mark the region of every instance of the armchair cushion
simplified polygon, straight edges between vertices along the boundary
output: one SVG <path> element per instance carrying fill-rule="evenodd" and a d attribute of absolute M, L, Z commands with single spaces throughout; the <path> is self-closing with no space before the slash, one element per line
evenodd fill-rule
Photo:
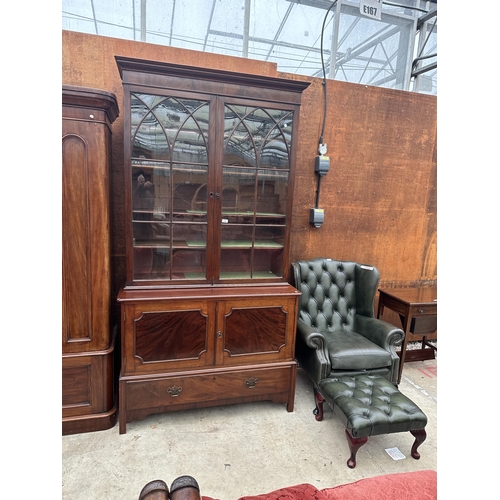
<path fill-rule="evenodd" d="M 383 349 L 361 335 L 353 331 L 335 330 L 336 331 L 324 333 L 329 354 L 332 370 L 368 370 L 377 368 L 390 366 L 392 361 L 390 353 L 387 350 Z"/>

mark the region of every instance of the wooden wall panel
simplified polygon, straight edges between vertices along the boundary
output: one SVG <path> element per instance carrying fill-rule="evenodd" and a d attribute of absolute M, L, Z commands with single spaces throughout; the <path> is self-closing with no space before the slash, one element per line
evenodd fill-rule
<path fill-rule="evenodd" d="M 323 256 L 372 264 L 380 270 L 383 286 L 412 286 L 436 283 L 436 229 L 437 225 L 436 202 L 436 97 L 421 94 L 328 80 L 327 85 L 327 112 L 324 140 L 327 144 L 331 163 L 330 171 L 322 180 L 319 206 L 325 209 L 325 223 L 317 229 L 309 224 L 309 210 L 315 203 L 317 183 L 314 166 L 323 118 L 323 88 L 321 79 L 277 72 L 276 64 L 246 59 L 85 34 L 62 31 L 62 75 L 64 84 L 101 88 L 116 94 L 121 114 L 113 124 L 112 217 L 113 296 L 117 294 L 125 279 L 123 145 L 122 82 L 113 56 L 117 55 L 271 76 L 279 76 L 312 82 L 303 95 L 299 128 L 292 228 L 291 260 Z"/>
<path fill-rule="evenodd" d="M 325 208 L 325 222 L 318 230 L 309 225 L 309 209 L 314 206 L 317 186 L 314 171 L 314 158 L 321 131 L 323 92 L 321 79 L 314 79 L 302 109 L 299 145 L 299 161 L 293 214 L 291 260 L 321 256 L 374 264 L 380 271 L 384 285 L 413 286 L 419 284 L 435 284 L 436 275 L 436 97 L 425 95 L 335 81 L 327 81 L 328 104 L 324 140 L 327 144 L 331 163 L 329 172 L 321 181 L 319 208 Z"/>

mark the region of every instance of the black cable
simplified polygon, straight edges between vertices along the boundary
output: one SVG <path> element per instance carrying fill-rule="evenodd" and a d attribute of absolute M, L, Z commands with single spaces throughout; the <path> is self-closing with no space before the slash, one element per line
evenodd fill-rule
<path fill-rule="evenodd" d="M 382 4 L 391 6 L 400 7 L 405 9 L 416 10 L 422 12 L 427 13 L 429 12 L 428 10 L 416 7 L 411 7 L 413 6 L 399 4 L 386 1 L 382 1 Z M 437 5 L 437 0 L 433 3 L 436 3 Z"/>
<path fill-rule="evenodd" d="M 317 187 L 316 196 L 315 208 L 318 209 L 319 207 L 320 190 L 321 186 L 321 175 L 318 175 Z"/>
<path fill-rule="evenodd" d="M 325 66 L 324 60 L 323 45 L 323 39 L 327 17 L 331 10 L 336 4 L 338 0 L 334 0 L 330 7 L 328 9 L 325 15 L 321 31 L 320 50 L 322 67 L 323 75 L 323 83 L 322 81 L 324 98 L 323 121 L 321 135 L 319 141 L 320 147 L 323 143 L 324 137 L 324 133 L 326 121 L 327 109 L 327 90 L 326 86 L 327 82 Z M 316 210 L 319 206 L 319 202 L 321 183 L 321 175 L 318 175 L 316 195 L 315 206 Z M 330 60 L 330 67 L 332 63 Z"/>
<path fill-rule="evenodd" d="M 327 17 L 331 10 L 336 4 L 338 0 L 334 0 L 332 4 L 328 9 L 325 15 L 322 27 L 321 34 L 321 39 L 320 43 L 321 45 L 320 49 L 321 59 L 323 74 L 323 80 L 322 85 L 323 83 L 324 104 L 323 121 L 321 134 L 319 142 L 320 146 L 323 143 L 324 132 L 326 119 L 327 109 L 327 93 L 326 84 L 327 82 L 326 77 L 326 73 L 324 61 L 323 48 L 323 39 L 326 21 Z M 332 63 L 330 60 L 330 67 Z"/>

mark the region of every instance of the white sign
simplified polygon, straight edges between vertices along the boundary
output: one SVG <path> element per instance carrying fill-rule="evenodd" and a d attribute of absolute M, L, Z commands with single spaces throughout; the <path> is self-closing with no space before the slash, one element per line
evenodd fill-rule
<path fill-rule="evenodd" d="M 381 20 L 382 0 L 360 0 L 360 14 L 364 16 L 379 20 Z"/>
<path fill-rule="evenodd" d="M 406 458 L 404 454 L 396 447 L 392 448 L 386 449 L 385 450 L 392 459 L 393 457 L 393 460 L 399 460 L 404 459 Z"/>

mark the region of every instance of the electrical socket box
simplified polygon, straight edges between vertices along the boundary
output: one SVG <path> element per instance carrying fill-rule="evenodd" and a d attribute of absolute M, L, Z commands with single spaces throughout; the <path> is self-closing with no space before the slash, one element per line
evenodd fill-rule
<path fill-rule="evenodd" d="M 317 228 L 321 226 L 324 221 L 324 209 L 316 208 L 311 208 L 310 211 L 310 223 L 314 225 Z"/>
<path fill-rule="evenodd" d="M 315 157 L 315 172 L 322 176 L 323 176 L 329 171 L 330 165 L 330 161 L 329 157 L 325 156 L 319 156 L 319 155 Z"/>

